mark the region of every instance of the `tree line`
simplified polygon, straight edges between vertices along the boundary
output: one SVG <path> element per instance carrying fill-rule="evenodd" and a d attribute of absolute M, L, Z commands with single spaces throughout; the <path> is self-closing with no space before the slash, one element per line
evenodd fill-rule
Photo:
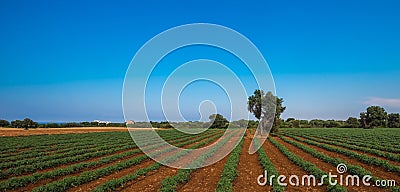
<path fill-rule="evenodd" d="M 25 118 L 24 120 L 15 120 L 10 122 L 6 120 L 0 119 L 0 127 L 15 128 L 22 128 L 26 129 L 35 128 L 63 128 L 82 127 L 126 127 L 126 123 L 111 123 L 105 124 L 107 123 L 89 122 L 77 122 L 57 123 L 39 123 L 34 121 L 29 118 Z"/>
<path fill-rule="evenodd" d="M 355 128 L 364 128 L 368 129 L 382 127 L 396 128 L 400 128 L 400 113 L 394 113 L 388 114 L 383 107 L 377 106 L 371 106 L 367 108 L 365 112 L 361 112 L 359 118 L 354 117 L 350 117 L 346 120 L 324 120 L 316 119 L 308 121 L 309 120 L 298 120 L 294 118 L 289 118 L 285 121 L 279 116 L 284 112 L 286 108 L 283 104 L 283 98 L 280 98 L 274 95 L 270 92 L 265 93 L 261 90 L 255 90 L 253 94 L 248 99 L 248 110 L 260 121 L 254 122 L 249 122 L 249 127 L 258 127 L 258 123 L 264 119 L 267 122 L 273 122 L 271 131 L 273 132 L 280 128 Z M 275 114 L 271 116 L 271 112 L 275 107 Z"/>
<path fill-rule="evenodd" d="M 371 106 L 367 108 L 365 112 L 361 112 L 359 118 L 355 117 L 350 117 L 346 120 L 322 120 L 318 119 L 308 120 L 301 120 L 293 118 L 289 118 L 285 120 L 280 117 L 286 108 L 283 104 L 284 100 L 276 96 L 270 91 L 265 93 L 263 90 L 255 90 L 253 94 L 249 96 L 247 104 L 249 112 L 253 113 L 257 121 L 251 120 L 241 120 L 229 122 L 222 114 L 213 114 L 209 116 L 209 121 L 207 122 L 192 121 L 186 122 L 172 122 L 164 121 L 160 122 L 150 121 L 151 126 L 157 128 L 171 128 L 175 127 L 184 128 L 220 128 L 237 127 L 257 128 L 260 124 L 264 127 L 270 126 L 272 132 L 276 131 L 279 128 L 364 128 L 366 129 L 379 127 L 400 128 L 400 113 L 394 113 L 388 114 L 383 107 L 377 106 Z M 24 120 L 16 120 L 11 122 L 11 123 L 5 120 L 0 120 L 0 127 L 6 127 L 23 128 L 27 129 L 32 128 L 57 128 L 80 127 L 126 127 L 126 123 L 111 123 L 87 122 L 55 123 L 51 123 L 39 124 L 26 117 Z M 144 122 L 137 122 L 133 124 L 130 124 L 129 127 L 144 128 L 148 128 L 150 123 Z"/>
<path fill-rule="evenodd" d="M 365 112 L 361 112 L 359 118 L 355 117 L 350 117 L 346 120 L 324 120 L 316 119 L 308 121 L 309 120 L 298 120 L 293 118 L 289 118 L 282 123 L 280 127 L 285 128 L 346 128 L 364 128 L 368 129 L 373 128 L 400 128 L 400 113 L 394 113 L 388 114 L 383 107 L 377 106 L 369 106 Z"/>

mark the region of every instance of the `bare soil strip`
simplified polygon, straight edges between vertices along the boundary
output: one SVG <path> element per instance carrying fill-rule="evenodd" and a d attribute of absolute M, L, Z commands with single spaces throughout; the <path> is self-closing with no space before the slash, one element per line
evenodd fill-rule
<path fill-rule="evenodd" d="M 306 146 L 310 147 L 322 153 L 331 157 L 338 158 L 342 159 L 351 164 L 355 165 L 359 165 L 365 169 L 371 172 L 374 176 L 379 177 L 385 179 L 393 179 L 397 181 L 400 181 L 400 177 L 397 173 L 389 172 L 380 167 L 372 165 L 369 165 L 360 161 L 357 159 L 353 159 L 348 157 L 348 156 L 334 152 L 329 151 L 319 147 L 295 140 L 300 143 L 301 143 Z M 285 138 L 293 140 L 295 139 L 293 139 L 289 137 L 285 137 Z"/>
<path fill-rule="evenodd" d="M 300 149 L 290 144 L 285 142 L 278 137 L 274 137 L 274 139 L 283 145 L 296 155 L 309 162 L 312 163 L 322 170 L 328 173 L 330 172 L 333 174 L 339 175 L 337 173 L 336 167 L 319 159 L 314 157 L 310 154 L 306 153 Z M 384 189 L 376 187 L 370 186 L 371 187 L 363 186 L 361 181 L 360 186 L 346 186 L 349 192 L 354 191 L 385 191 Z M 342 178 L 347 178 L 345 177 L 350 174 L 344 173 Z M 319 178 L 316 179 L 319 180 Z"/>
<path fill-rule="evenodd" d="M 255 153 L 251 155 L 247 152 L 250 146 L 252 138 L 248 136 L 245 136 L 244 140 L 241 154 L 239 158 L 239 163 L 237 168 L 238 172 L 238 175 L 236 180 L 233 184 L 234 187 L 234 191 L 271 191 L 271 186 L 267 185 L 268 186 L 262 186 L 258 185 L 257 180 L 257 179 L 259 175 L 264 173 L 264 170 L 259 161 L 257 153 Z"/>
<path fill-rule="evenodd" d="M 288 178 L 292 175 L 296 175 L 300 177 L 304 175 L 308 175 L 308 173 L 306 172 L 300 167 L 295 164 L 279 151 L 279 149 L 275 146 L 268 140 L 263 146 L 263 148 L 267 154 L 277 170 L 279 175 L 284 175 Z M 307 186 L 293 186 L 288 184 L 287 188 L 286 186 L 286 191 L 326 191 L 326 186 L 317 186 L 313 187 Z M 288 179 L 286 179 L 284 183 L 288 183 Z"/>
<path fill-rule="evenodd" d="M 170 167 L 163 166 L 159 169 L 146 174 L 146 176 L 143 176 L 139 177 L 135 183 L 123 188 L 124 189 L 118 190 L 120 191 L 127 192 L 138 191 L 143 192 L 147 192 L 158 191 L 161 186 L 161 182 L 160 181 L 169 176 L 175 175 L 179 169 L 175 169 Z"/>
<path fill-rule="evenodd" d="M 180 187 L 179 191 L 210 191 L 215 191 L 216 188 L 219 180 L 222 173 L 223 168 L 228 159 L 229 155 L 224 158 L 216 163 L 212 164 L 212 165 L 197 169 L 192 173 L 191 174 L 190 179 L 187 183 Z"/>

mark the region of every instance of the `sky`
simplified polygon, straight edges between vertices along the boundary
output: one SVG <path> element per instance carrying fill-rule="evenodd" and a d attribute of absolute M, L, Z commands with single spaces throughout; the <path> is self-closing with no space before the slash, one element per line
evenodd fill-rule
<path fill-rule="evenodd" d="M 303 119 L 346 119 L 350 116 L 356 117 L 370 105 L 381 105 L 389 112 L 400 112 L 400 11 L 400 2 L 395 0 L 370 1 L 372 0 L 352 0 L 322 1 L 318 0 L 290 1 L 164 1 L 50 1 L 36 0 L 7 1 L 1 0 L 0 5 L 0 61 L 1 65 L 0 86 L 0 119 L 14 120 L 28 117 L 41 122 L 88 121 L 96 119 L 120 122 L 124 121 L 122 106 L 122 91 L 125 74 L 133 57 L 140 47 L 157 34 L 176 26 L 193 23 L 212 23 L 228 27 L 244 35 L 254 43 L 267 61 L 275 82 L 276 94 L 284 99 L 284 105 L 288 107 L 282 115 L 283 118 L 293 117 Z M 212 84 L 204 85 L 200 82 L 197 88 L 188 88 L 182 95 L 181 109 L 188 120 L 201 120 L 198 111 L 201 99 L 214 98 L 217 94 L 226 99 L 226 95 Z M 165 64 L 166 68 L 188 59 L 209 58 L 233 63 L 237 62 L 211 48 L 192 47 L 181 54 L 172 55 L 169 63 Z M 159 111 L 149 110 L 149 116 L 155 120 L 160 120 Z M 155 78 L 152 86 L 156 87 L 164 80 Z M 160 76 L 166 76 L 162 67 Z M 148 100 L 160 98 L 151 96 Z M 238 71 L 239 76 L 246 73 Z"/>

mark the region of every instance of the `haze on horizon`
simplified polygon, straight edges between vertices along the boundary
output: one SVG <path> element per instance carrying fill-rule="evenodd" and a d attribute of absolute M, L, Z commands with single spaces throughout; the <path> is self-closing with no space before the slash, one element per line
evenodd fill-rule
<path fill-rule="evenodd" d="M 400 17 L 400 2 L 394 0 L 376 1 L 346 0 L 332 1 L 266 1 L 259 3 L 245 3 L 237 1 L 228 1 L 218 2 L 212 1 L 192 2 L 170 1 L 158 2 L 148 1 L 139 3 L 127 1 L 117 3 L 92 1 L 4 1 L 0 2 L 0 26 L 0 59 L 1 63 L 0 88 L 0 119 L 14 120 L 28 117 L 40 122 L 89 121 L 96 119 L 123 122 L 122 103 L 122 88 L 125 72 L 136 51 L 147 41 L 155 35 L 169 28 L 184 24 L 203 22 L 227 26 L 247 36 L 258 48 L 266 59 L 274 77 L 277 95 L 283 98 L 286 111 L 282 114 L 283 118 L 293 117 L 301 119 L 346 119 L 350 116 L 356 117 L 370 105 L 381 105 L 389 112 L 400 112 Z M 218 60 L 232 64 L 238 62 L 217 50 L 193 47 L 171 56 L 166 62 L 166 66 L 199 57 Z M 189 91 L 186 104 L 181 106 L 188 119 L 199 119 L 197 98 L 191 100 Z M 211 88 L 205 85 L 194 91 L 202 92 Z M 157 77 L 167 76 L 161 67 Z M 154 112 L 154 120 L 160 117 Z M 154 78 L 155 84 L 161 82 Z M 245 72 L 237 74 L 247 76 Z"/>

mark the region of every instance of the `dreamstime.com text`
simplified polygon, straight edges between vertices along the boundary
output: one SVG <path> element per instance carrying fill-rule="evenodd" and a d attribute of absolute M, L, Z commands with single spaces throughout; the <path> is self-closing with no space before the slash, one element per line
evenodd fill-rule
<path fill-rule="evenodd" d="M 367 186 L 388 187 L 392 187 L 396 185 L 396 180 L 377 180 L 373 181 L 373 178 L 369 175 L 364 175 L 362 178 L 357 175 L 345 175 L 347 176 L 341 175 L 347 171 L 347 168 L 345 164 L 339 164 L 337 167 L 337 171 L 340 175 L 336 175 L 329 172 L 328 175 L 323 175 L 318 179 L 313 175 L 302 175 L 304 176 L 292 175 L 288 176 L 282 175 L 277 176 L 275 175 L 268 175 L 268 173 L 265 169 L 264 174 L 259 175 L 257 179 L 257 183 L 262 186 L 269 184 L 270 186 L 276 178 L 278 185 L 285 186 L 289 185 L 294 186 L 321 186 L 325 184 L 334 185 L 338 184 L 344 186 L 360 186 L 360 184 Z"/>

